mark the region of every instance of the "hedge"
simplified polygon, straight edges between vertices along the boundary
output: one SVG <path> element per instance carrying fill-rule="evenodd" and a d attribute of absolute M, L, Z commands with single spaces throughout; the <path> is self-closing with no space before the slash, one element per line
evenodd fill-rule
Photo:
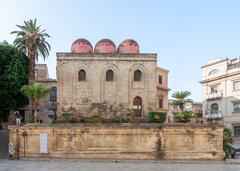
<path fill-rule="evenodd" d="M 161 123 L 165 122 L 166 118 L 167 112 L 149 112 L 149 122 L 154 123 Z"/>

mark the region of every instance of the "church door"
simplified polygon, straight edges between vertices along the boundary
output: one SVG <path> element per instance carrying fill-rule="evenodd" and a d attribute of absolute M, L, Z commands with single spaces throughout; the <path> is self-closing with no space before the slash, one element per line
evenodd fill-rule
<path fill-rule="evenodd" d="M 141 98 L 137 96 L 137 97 L 134 98 L 133 104 L 134 116 L 139 117 L 143 116 L 142 115 L 142 99 Z"/>

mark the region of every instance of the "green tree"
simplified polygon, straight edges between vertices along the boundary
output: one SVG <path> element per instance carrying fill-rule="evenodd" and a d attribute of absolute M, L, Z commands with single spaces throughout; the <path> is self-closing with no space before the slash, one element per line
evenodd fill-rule
<path fill-rule="evenodd" d="M 35 79 L 35 63 L 38 58 L 39 55 L 43 57 L 44 61 L 46 59 L 45 58 L 49 56 L 49 52 L 51 48 L 49 43 L 45 39 L 50 37 L 45 31 L 40 28 L 40 25 L 37 25 L 37 20 L 35 19 L 33 20 L 31 19 L 27 21 L 24 21 L 24 25 L 15 25 L 21 30 L 19 31 L 14 31 L 10 33 L 12 34 L 16 34 L 16 39 L 14 40 L 14 44 L 18 49 L 20 51 L 26 53 L 30 60 L 29 65 L 29 84 L 33 84 L 33 83 Z"/>
<path fill-rule="evenodd" d="M 49 89 L 44 87 L 43 85 L 36 83 L 35 83 L 31 85 L 25 85 L 21 88 L 21 92 L 27 97 L 28 97 L 30 101 L 31 101 L 34 107 L 34 120 L 35 124 L 37 122 L 37 118 L 38 114 L 37 115 L 37 110 L 39 106 L 39 103 L 40 99 L 48 95 L 49 93 Z"/>
<path fill-rule="evenodd" d="M 18 50 L 13 46 L 5 42 L 1 43 L 0 44 L 0 98 L 0 118 L 7 117 L 3 116 L 5 110 L 10 110 L 13 115 L 13 109 L 21 107 L 27 104 L 27 98 L 24 97 L 20 91 L 21 87 L 26 84 L 27 84 L 28 80 L 28 60 L 27 56 L 23 53 L 18 52 Z"/>
<path fill-rule="evenodd" d="M 226 158 L 227 157 L 230 157 L 234 152 L 234 150 L 231 146 L 231 145 L 233 142 L 233 134 L 231 130 L 232 129 L 230 129 L 226 127 L 224 128 L 223 137 L 223 149 L 225 153 Z"/>
<path fill-rule="evenodd" d="M 172 102 L 174 106 L 178 106 L 182 113 L 184 109 L 184 105 L 187 103 L 193 102 L 191 101 L 193 100 L 187 98 L 192 94 L 188 91 L 183 91 L 177 92 L 179 91 L 175 92 L 172 96 L 174 98 L 173 102 Z"/>

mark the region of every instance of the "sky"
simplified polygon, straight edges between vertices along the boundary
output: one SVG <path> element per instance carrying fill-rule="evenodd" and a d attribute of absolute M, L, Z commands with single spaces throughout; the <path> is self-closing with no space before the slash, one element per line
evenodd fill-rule
<path fill-rule="evenodd" d="M 211 60 L 221 57 L 235 58 L 240 55 L 240 0 L 127 0 L 41 0 L 37 1 L 31 0 L 0 0 L 0 41 L 5 40 L 12 43 L 16 35 L 10 35 L 10 31 L 17 30 L 16 24 L 22 25 L 24 20 L 37 18 L 38 22 L 51 36 L 49 42 L 52 48 L 49 57 L 44 62 L 41 58 L 37 63 L 46 63 L 49 68 L 49 74 L 51 78 L 56 78 L 56 52 L 70 52 L 71 43 L 78 38 L 85 38 L 89 40 L 93 46 L 101 39 L 106 38 L 113 40 L 117 47 L 123 40 L 129 38 L 136 40 L 140 46 L 140 51 L 144 53 L 158 53 L 158 58 L 157 62 L 160 67 L 169 70 L 169 87 L 170 89 L 169 98 L 171 98 L 171 94 L 177 91 L 181 91 L 188 90 L 192 93 L 191 98 L 195 101 L 202 101 L 201 78 L 201 66 L 206 64 Z"/>

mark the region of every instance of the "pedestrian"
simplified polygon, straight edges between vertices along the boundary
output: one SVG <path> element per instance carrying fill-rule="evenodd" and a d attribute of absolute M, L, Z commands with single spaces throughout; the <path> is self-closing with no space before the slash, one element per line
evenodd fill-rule
<path fill-rule="evenodd" d="M 16 111 L 15 113 L 16 121 L 16 125 L 20 125 L 21 121 L 21 116 L 19 112 L 20 111 Z"/>

